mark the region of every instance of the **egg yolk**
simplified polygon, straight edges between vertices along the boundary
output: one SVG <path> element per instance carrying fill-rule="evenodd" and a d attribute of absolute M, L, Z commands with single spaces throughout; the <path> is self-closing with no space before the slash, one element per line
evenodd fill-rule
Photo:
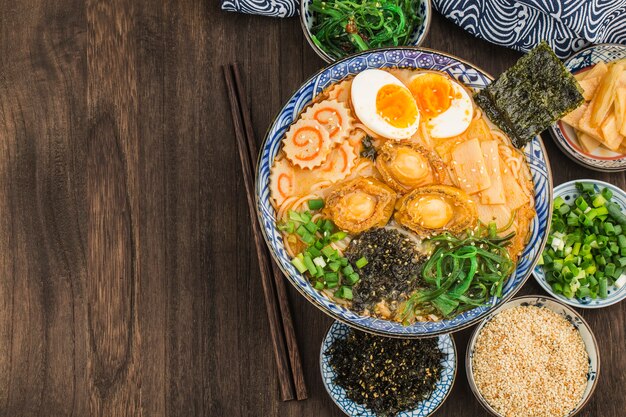
<path fill-rule="evenodd" d="M 418 109 L 414 99 L 411 95 L 411 93 L 401 86 L 393 84 L 388 84 L 379 89 L 376 99 L 376 108 L 378 115 L 382 117 L 385 121 L 394 127 L 399 128 L 406 128 L 414 124 L 418 116 Z"/>
<path fill-rule="evenodd" d="M 350 221 L 360 222 L 367 219 L 372 216 L 376 207 L 376 197 L 360 191 L 355 191 L 345 196 L 342 203 L 346 210 L 345 210 L 346 218 Z"/>
<path fill-rule="evenodd" d="M 423 155 L 409 148 L 399 148 L 392 164 L 390 164 L 394 175 L 397 179 L 407 184 L 411 184 L 423 178 L 431 173 L 429 162 Z"/>
<path fill-rule="evenodd" d="M 411 203 L 410 212 L 417 214 L 416 215 L 419 219 L 419 224 L 424 227 L 430 229 L 437 229 L 442 228 L 453 218 L 453 209 L 449 202 L 442 198 L 430 196 L 432 197 L 423 197 Z"/>
<path fill-rule="evenodd" d="M 410 83 L 409 88 L 416 101 L 420 111 L 424 113 L 427 117 L 435 117 L 447 110 L 450 107 L 454 92 L 450 81 L 445 77 L 438 74 L 431 73 L 427 73 L 416 77 Z"/>

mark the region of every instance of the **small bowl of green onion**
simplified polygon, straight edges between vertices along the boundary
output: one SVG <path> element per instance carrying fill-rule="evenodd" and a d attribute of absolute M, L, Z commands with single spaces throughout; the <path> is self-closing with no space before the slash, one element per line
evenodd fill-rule
<path fill-rule="evenodd" d="M 600 308 L 615 304 L 626 298 L 626 192 L 611 184 L 595 180 L 576 180 L 559 185 L 554 190 L 554 201 L 551 228 L 546 247 L 534 272 L 535 279 L 546 291 L 567 304 L 582 308 Z"/>
<path fill-rule="evenodd" d="M 300 20 L 307 41 L 321 58 L 330 63 L 351 54 L 377 48 L 404 46 L 420 46 L 428 32 L 432 12 L 430 0 L 301 0 Z"/>

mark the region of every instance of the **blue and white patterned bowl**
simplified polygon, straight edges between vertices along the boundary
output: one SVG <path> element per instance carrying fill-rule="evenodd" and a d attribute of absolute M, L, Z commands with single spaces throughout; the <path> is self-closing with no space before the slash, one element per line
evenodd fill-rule
<path fill-rule="evenodd" d="M 477 388 L 473 375 L 473 359 L 476 341 L 478 336 L 487 323 L 496 315 L 505 310 L 520 306 L 528 306 L 545 307 L 563 316 L 579 331 L 589 357 L 589 367 L 587 375 L 587 384 L 582 397 L 577 407 L 569 413 L 567 417 L 570 417 L 578 413 L 586 404 L 591 397 L 596 387 L 599 375 L 600 367 L 600 359 L 598 345 L 594 335 L 588 324 L 576 311 L 554 299 L 535 295 L 521 297 L 515 298 L 499 307 L 498 309 L 490 313 L 475 329 L 468 343 L 466 354 L 466 373 L 470 387 L 475 396 L 484 408 L 494 415 L 500 417 L 504 417 L 491 407 Z"/>
<path fill-rule="evenodd" d="M 616 172 L 626 170 L 626 155 L 611 151 L 607 149 L 601 148 L 596 151 L 589 153 L 580 146 L 575 129 L 565 123 L 560 121 L 550 127 L 550 131 L 560 149 L 572 160 L 581 165 L 594 170 L 605 172 Z M 575 74 L 579 72 L 590 70 L 592 66 L 600 62 L 608 62 L 626 58 L 626 46 L 617 44 L 598 44 L 587 48 L 575 54 L 565 61 L 565 65 L 569 71 Z"/>
<path fill-rule="evenodd" d="M 314 15 L 309 9 L 312 0 L 301 0 L 300 5 L 300 20 L 302 29 L 307 41 L 312 48 L 322 59 L 328 63 L 338 60 L 331 56 L 315 44 L 311 36 L 311 31 L 315 21 Z M 412 0 L 419 3 L 419 13 L 423 18 L 422 22 L 414 29 L 410 37 L 408 45 L 400 45 L 403 46 L 420 46 L 423 42 L 429 30 L 432 12 L 431 0 Z"/>
<path fill-rule="evenodd" d="M 327 391 L 337 406 L 346 414 L 353 417 L 376 417 L 372 411 L 348 398 L 344 389 L 333 382 L 336 375 L 330 364 L 330 358 L 324 354 L 336 339 L 342 339 L 346 337 L 350 328 L 343 323 L 335 322 L 328 331 L 321 347 L 320 356 L 320 368 L 323 382 Z M 443 403 L 449 394 L 454 383 L 457 369 L 457 356 L 455 342 L 450 334 L 438 336 L 438 345 L 444 355 L 442 362 L 442 373 L 434 391 L 429 398 L 420 402 L 416 409 L 399 413 L 397 417 L 427 417 L 436 411 Z"/>
<path fill-rule="evenodd" d="M 513 296 L 526 281 L 538 260 L 547 239 L 552 211 L 552 178 L 547 155 L 542 142 L 538 136 L 526 145 L 524 152 L 528 161 L 533 179 L 537 214 L 531 223 L 531 231 L 529 241 L 522 253 L 516 269 L 504 284 L 502 298 L 489 300 L 488 304 L 465 312 L 451 319 L 434 322 L 417 322 L 409 326 L 382 319 L 362 316 L 331 301 L 313 288 L 306 277 L 294 268 L 285 249 L 280 231 L 276 227 L 276 213 L 270 201 L 269 176 L 273 161 L 281 146 L 281 140 L 289 126 L 296 120 L 302 109 L 310 103 L 314 97 L 331 84 L 370 68 L 383 68 L 398 67 L 430 69 L 445 72 L 458 81 L 473 89 L 480 89 L 491 83 L 492 77 L 471 64 L 444 53 L 424 48 L 390 48 L 363 52 L 343 59 L 323 69 L 314 75 L 299 88 L 280 111 L 268 131 L 260 151 L 256 180 L 257 212 L 264 236 L 272 254 L 288 279 L 304 297 L 330 316 L 351 326 L 374 334 L 402 337 L 427 337 L 457 331 L 476 323 L 493 309 Z"/>
<path fill-rule="evenodd" d="M 574 298 L 568 298 L 560 294 L 555 293 L 546 279 L 544 270 L 542 266 L 536 266 L 533 272 L 535 279 L 542 287 L 547 292 L 560 301 L 575 307 L 584 308 L 600 308 L 609 306 L 618 303 L 626 298 L 626 285 L 619 289 L 614 286 L 608 287 L 608 297 L 605 299 L 598 298 L 594 300 L 588 297 L 582 299 Z M 616 202 L 624 212 L 626 209 L 626 193 L 618 187 L 605 182 L 591 179 L 569 181 L 554 188 L 554 198 L 559 196 L 563 198 L 567 204 L 571 204 L 580 194 L 574 185 L 578 182 L 592 183 L 598 193 L 605 187 L 609 189 L 613 192 L 613 196 L 612 201 Z"/>

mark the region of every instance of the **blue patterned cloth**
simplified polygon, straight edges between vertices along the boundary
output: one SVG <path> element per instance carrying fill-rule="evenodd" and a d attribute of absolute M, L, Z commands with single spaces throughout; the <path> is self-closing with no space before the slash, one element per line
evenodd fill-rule
<path fill-rule="evenodd" d="M 547 41 L 559 57 L 564 58 L 592 43 L 615 43 L 626 44 L 626 0 L 433 0 L 434 8 L 473 35 L 499 45 L 507 46 L 520 51 L 527 51 L 543 40 Z"/>
<path fill-rule="evenodd" d="M 592 43 L 615 43 L 626 44 L 626 0 L 433 0 L 434 7 L 446 17 L 472 34 L 488 41 L 522 51 L 527 51 L 544 39 L 550 44 L 560 58 L 564 58 Z M 221 0 L 223 10 L 278 17 L 288 17 L 298 15 L 299 0 Z"/>
<path fill-rule="evenodd" d="M 275 17 L 291 17 L 297 15 L 299 11 L 299 0 L 221 0 L 221 6 L 223 10 L 231 11 Z"/>

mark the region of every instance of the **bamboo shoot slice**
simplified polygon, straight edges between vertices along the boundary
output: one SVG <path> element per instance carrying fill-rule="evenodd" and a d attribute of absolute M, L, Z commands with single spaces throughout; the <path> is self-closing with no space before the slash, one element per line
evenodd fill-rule
<path fill-rule="evenodd" d="M 590 104 L 585 111 L 582 117 L 578 123 L 578 129 L 587 134 L 596 140 L 603 142 L 602 133 L 598 127 L 591 127 L 592 108 Z"/>
<path fill-rule="evenodd" d="M 584 133 L 580 132 L 578 132 L 578 141 L 581 146 L 585 151 L 589 153 L 593 153 L 595 150 L 601 146 L 601 143 L 590 136 Z"/>
<path fill-rule="evenodd" d="M 510 168 L 502 158 L 500 162 L 502 174 L 502 178 L 503 186 L 506 191 L 506 206 L 512 210 L 516 209 L 528 203 L 529 199 L 516 179 L 512 172 L 510 172 Z M 520 172 L 519 175 L 523 175 Z"/>
<path fill-rule="evenodd" d="M 626 87 L 622 87 L 617 89 L 616 97 L 614 105 L 615 109 L 616 118 L 618 122 L 618 127 L 621 135 L 626 136 Z"/>
<path fill-rule="evenodd" d="M 561 120 L 574 128 L 578 128 L 579 122 L 587 110 L 588 106 L 587 104 L 583 104 L 577 108 L 563 117 Z"/>
<path fill-rule="evenodd" d="M 596 77 L 592 78 L 585 78 L 584 80 L 578 81 L 583 90 L 583 96 L 586 101 L 589 101 L 593 99 L 595 93 L 603 78 L 604 77 Z"/>
<path fill-rule="evenodd" d="M 610 66 L 608 72 L 603 78 L 597 90 L 597 93 L 591 102 L 592 111 L 591 126 L 596 127 L 600 125 L 606 118 L 613 103 L 618 81 L 624 68 L 623 63 L 619 63 Z"/>
<path fill-rule="evenodd" d="M 501 176 L 500 165 L 500 160 L 498 148 L 499 142 L 495 140 L 481 142 L 481 147 L 485 161 L 486 167 L 491 180 L 491 186 L 480 193 L 481 204 L 505 204 L 506 200 Z"/>
<path fill-rule="evenodd" d="M 457 177 L 459 187 L 469 194 L 472 194 L 486 189 L 491 186 L 491 181 L 487 171 L 482 151 L 478 139 L 474 138 L 459 144 L 452 150 L 452 164 Z"/>
<path fill-rule="evenodd" d="M 614 114 L 610 114 L 606 119 L 601 125 L 601 129 L 603 136 L 603 144 L 611 150 L 616 151 L 620 146 L 624 137 L 619 134 L 617 127 L 616 118 Z"/>

